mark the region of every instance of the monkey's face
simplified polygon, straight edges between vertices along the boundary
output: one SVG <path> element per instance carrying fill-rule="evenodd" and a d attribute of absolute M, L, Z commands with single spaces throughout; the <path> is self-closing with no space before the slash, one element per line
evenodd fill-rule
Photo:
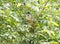
<path fill-rule="evenodd" d="M 33 22 L 31 21 L 33 20 L 31 14 L 27 14 L 26 16 L 26 20 L 29 22 Z"/>

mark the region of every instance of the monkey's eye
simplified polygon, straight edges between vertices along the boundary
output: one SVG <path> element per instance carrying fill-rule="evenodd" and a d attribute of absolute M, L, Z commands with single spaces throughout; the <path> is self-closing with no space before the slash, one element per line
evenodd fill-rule
<path fill-rule="evenodd" d="M 30 16 L 30 14 L 27 14 L 27 16 Z"/>

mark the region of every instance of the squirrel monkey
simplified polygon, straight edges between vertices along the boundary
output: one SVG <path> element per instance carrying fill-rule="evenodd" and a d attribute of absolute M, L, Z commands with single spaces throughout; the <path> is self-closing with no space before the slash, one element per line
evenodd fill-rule
<path fill-rule="evenodd" d="M 26 20 L 30 23 L 34 22 L 33 21 L 33 20 L 32 16 L 30 12 L 27 12 L 26 16 Z"/>
<path fill-rule="evenodd" d="M 35 24 L 35 23 L 30 12 L 27 12 L 26 19 L 28 23 L 29 23 L 31 27 L 29 27 L 29 31 L 32 32 L 34 32 Z"/>

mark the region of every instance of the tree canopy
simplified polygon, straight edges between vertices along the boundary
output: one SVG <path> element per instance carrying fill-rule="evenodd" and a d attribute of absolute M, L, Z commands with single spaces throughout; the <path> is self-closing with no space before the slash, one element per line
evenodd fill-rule
<path fill-rule="evenodd" d="M 59 44 L 60 38 L 60 0 L 0 0 L 0 44 L 41 44 L 41 42 L 52 42 L 49 44 Z"/>

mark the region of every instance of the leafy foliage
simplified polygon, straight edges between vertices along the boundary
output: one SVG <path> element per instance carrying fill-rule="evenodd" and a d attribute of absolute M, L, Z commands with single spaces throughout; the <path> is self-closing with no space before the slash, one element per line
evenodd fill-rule
<path fill-rule="evenodd" d="M 60 40 L 60 31 L 59 33 L 60 29 L 59 31 L 60 27 L 60 19 L 59 21 L 60 17 L 60 1 L 58 0 L 0 0 L 0 43 L 3 44 L 41 44 L 41 42 L 51 42 L 51 44 L 60 44 L 58 43 Z"/>

